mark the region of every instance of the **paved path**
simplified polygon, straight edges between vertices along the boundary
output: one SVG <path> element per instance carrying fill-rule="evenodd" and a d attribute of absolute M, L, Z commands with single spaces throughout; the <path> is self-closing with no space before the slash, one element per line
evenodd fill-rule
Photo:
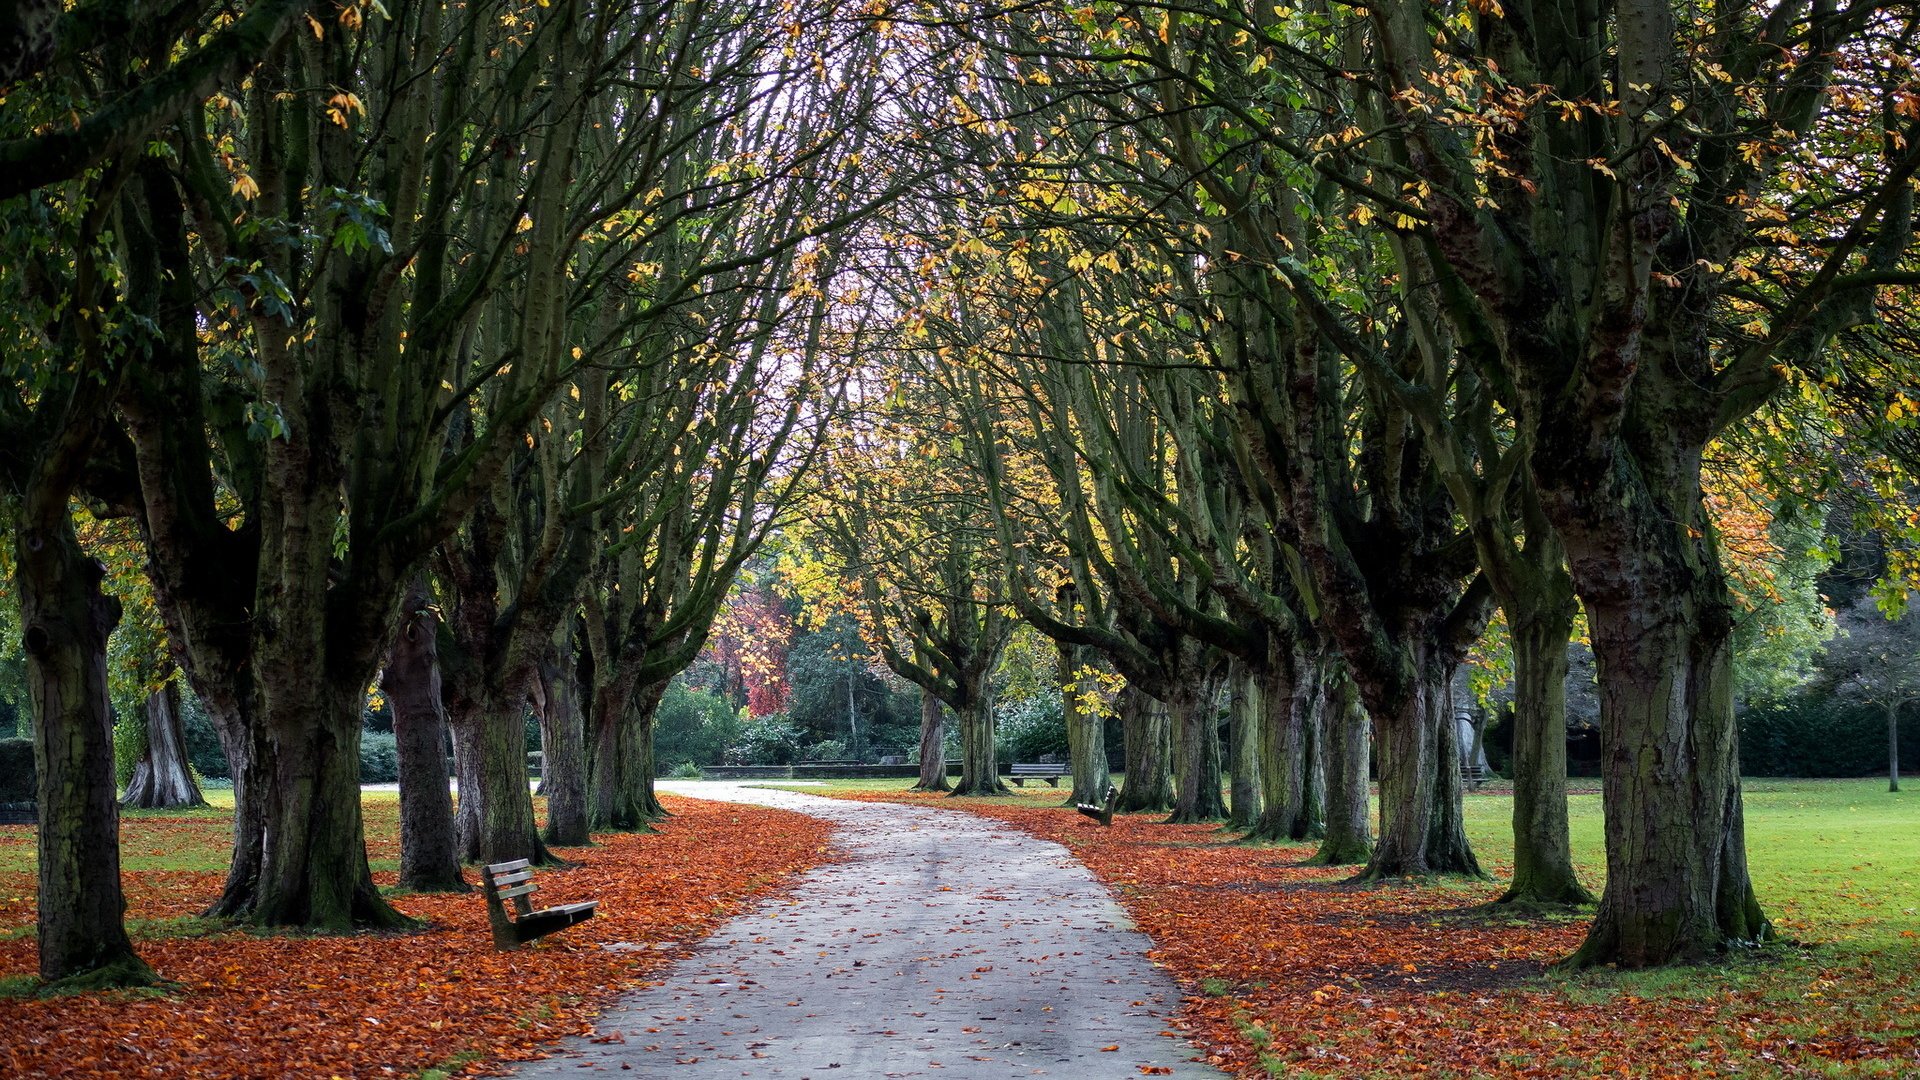
<path fill-rule="evenodd" d="M 607 1071 L 674 1080 L 763 1077 L 845 1080 L 903 1077 L 1210 1077 L 1223 1075 L 1191 1059 L 1191 1047 L 1165 1031 L 1180 998 L 1175 984 L 1144 958 L 1149 943 L 1089 871 L 1062 848 L 983 817 L 955 811 L 844 801 L 722 782 L 661 785 L 679 794 L 793 809 L 832 821 L 842 861 L 809 871 L 790 894 L 729 922 L 666 973 L 662 985 L 629 993 L 601 1016 L 595 1036 L 568 1040 L 554 1057 L 518 1069 L 522 1078 L 581 1077 Z"/>

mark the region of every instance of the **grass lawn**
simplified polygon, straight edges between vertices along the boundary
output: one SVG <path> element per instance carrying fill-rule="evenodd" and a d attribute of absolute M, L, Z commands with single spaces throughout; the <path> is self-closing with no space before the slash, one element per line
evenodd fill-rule
<path fill-rule="evenodd" d="M 995 816 L 1067 845 L 1105 880 L 1157 943 L 1156 958 L 1186 985 L 1189 1032 L 1218 1062 L 1241 1075 L 1398 1077 L 1417 1071 L 1437 1076 L 1920 1076 L 1920 793 L 1888 793 L 1883 780 L 1750 781 L 1745 788 L 1748 846 L 1756 891 L 1785 941 L 1720 964 L 1648 973 L 1551 971 L 1584 935 L 1586 913 L 1520 919 L 1483 909 L 1511 867 L 1510 795 L 1491 788 L 1466 798 L 1468 833 L 1494 882 L 1442 881 L 1361 887 L 1343 884 L 1349 871 L 1300 865 L 1309 847 L 1238 847 L 1210 826 L 1163 826 L 1150 816 L 1124 816 L 1108 831 L 1058 807 L 1065 793 L 1033 785 L 1005 799 L 951 799 L 908 791 L 911 780 L 770 784 L 842 797 L 938 802 Z M 1597 781 L 1577 781 L 1570 814 L 1575 857 L 1590 888 L 1603 885 L 1602 827 Z"/>

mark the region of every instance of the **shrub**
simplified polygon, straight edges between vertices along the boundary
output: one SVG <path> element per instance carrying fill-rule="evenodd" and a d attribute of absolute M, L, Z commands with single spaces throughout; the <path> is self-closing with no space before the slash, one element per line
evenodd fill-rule
<path fill-rule="evenodd" d="M 818 742 L 807 748 L 802 756 L 802 761 L 814 761 L 836 759 L 844 759 L 848 757 L 848 750 L 845 742 L 831 739 Z"/>
<path fill-rule="evenodd" d="M 1843 777 L 1883 774 L 1887 767 L 1887 727 L 1885 710 L 1878 706 L 1835 699 L 1825 694 L 1807 694 L 1749 707 L 1740 714 L 1740 750 L 1742 773 L 1754 776 Z M 1915 724 L 1913 707 L 1902 711 L 1900 760 L 1909 766 L 1920 761 L 1920 724 Z"/>
<path fill-rule="evenodd" d="M 747 720 L 741 725 L 739 737 L 728 750 L 726 756 L 729 761 L 749 765 L 791 765 L 798 757 L 806 733 L 784 713 L 775 713 L 764 717 Z"/>
<path fill-rule="evenodd" d="M 391 732 L 362 731 L 360 742 L 360 783 L 386 783 L 398 781 L 396 736 Z"/>
<path fill-rule="evenodd" d="M 1062 699 L 1057 691 L 1039 694 L 997 710 L 997 730 L 996 747 L 1001 760 L 1032 762 L 1046 755 L 1056 755 L 1065 760 L 1069 752 L 1068 734 L 1065 727 Z"/>
<path fill-rule="evenodd" d="M 28 738 L 0 738 L 0 804 L 19 803 L 30 803 L 36 800 L 37 783 L 33 741 Z"/>
<path fill-rule="evenodd" d="M 704 775 L 701 767 L 691 762 L 682 762 L 672 767 L 667 776 L 673 779 L 702 779 Z"/>
<path fill-rule="evenodd" d="M 655 760 L 663 767 L 682 763 L 719 764 L 727 750 L 740 736 L 740 723 L 730 702 L 720 695 L 689 687 L 677 680 L 668 686 L 655 714 L 654 735 Z"/>
<path fill-rule="evenodd" d="M 182 713 L 186 752 L 190 765 L 201 776 L 212 779 L 231 779 L 231 769 L 211 720 L 197 696 L 183 686 Z"/>
<path fill-rule="evenodd" d="M 148 734 L 144 710 L 128 710 L 117 711 L 112 731 L 116 785 L 123 788 L 131 781 L 135 768 L 148 751 Z"/>

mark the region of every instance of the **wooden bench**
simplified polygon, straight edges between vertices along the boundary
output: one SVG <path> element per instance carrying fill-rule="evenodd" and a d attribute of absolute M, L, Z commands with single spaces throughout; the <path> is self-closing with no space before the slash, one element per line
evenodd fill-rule
<path fill-rule="evenodd" d="M 1023 788 L 1025 779 L 1045 779 L 1051 787 L 1057 788 L 1059 780 L 1064 773 L 1063 766 L 1058 764 L 1040 763 L 1013 763 L 1009 778 L 1014 785 Z"/>
<path fill-rule="evenodd" d="M 482 882 L 496 949 L 504 951 L 589 919 L 594 915 L 598 901 L 594 900 L 537 910 L 532 908 L 527 896 L 539 888 L 531 882 L 532 873 L 528 860 L 511 861 L 482 867 Z M 509 901 L 513 910 L 510 915 L 508 908 Z"/>
<path fill-rule="evenodd" d="M 1104 826 L 1110 827 L 1119 795 L 1116 787 L 1109 785 L 1102 805 L 1086 803 L 1077 803 L 1076 808 L 1079 813 L 1097 821 Z"/>
<path fill-rule="evenodd" d="M 1485 767 L 1478 764 L 1462 764 L 1461 769 L 1461 775 L 1468 787 L 1477 789 L 1489 779 L 1488 771 Z"/>

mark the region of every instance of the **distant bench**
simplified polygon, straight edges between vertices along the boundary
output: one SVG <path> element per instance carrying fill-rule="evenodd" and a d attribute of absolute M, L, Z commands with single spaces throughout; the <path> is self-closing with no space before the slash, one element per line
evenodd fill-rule
<path fill-rule="evenodd" d="M 1057 788 L 1059 780 L 1064 773 L 1063 767 L 1056 763 L 1015 763 L 1010 766 L 1009 779 L 1018 787 L 1023 787 L 1026 779 L 1045 779 L 1051 787 Z"/>
<path fill-rule="evenodd" d="M 533 909 L 527 896 L 539 888 L 531 882 L 532 873 L 528 860 L 516 860 L 506 863 L 485 865 L 482 869 L 482 882 L 496 949 L 504 951 L 589 919 L 594 915 L 598 901 L 594 900 L 537 910 Z"/>

